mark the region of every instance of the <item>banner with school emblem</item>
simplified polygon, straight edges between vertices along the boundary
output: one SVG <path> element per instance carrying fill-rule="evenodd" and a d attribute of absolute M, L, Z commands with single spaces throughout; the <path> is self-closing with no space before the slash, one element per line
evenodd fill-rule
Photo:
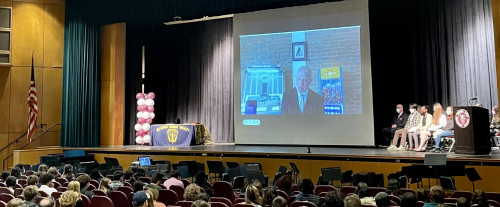
<path fill-rule="evenodd" d="M 155 146 L 189 146 L 196 143 L 194 138 L 195 132 L 193 125 L 151 125 L 152 145 Z"/>

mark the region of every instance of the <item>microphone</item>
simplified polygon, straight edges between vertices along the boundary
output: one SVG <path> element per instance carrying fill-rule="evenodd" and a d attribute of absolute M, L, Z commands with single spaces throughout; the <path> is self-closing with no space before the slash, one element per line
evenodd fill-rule
<path fill-rule="evenodd" d="M 311 153 L 310 147 L 307 147 L 308 151 L 307 153 Z"/>
<path fill-rule="evenodd" d="M 470 100 L 477 100 L 477 97 L 473 97 L 475 98 L 471 98 Z"/>

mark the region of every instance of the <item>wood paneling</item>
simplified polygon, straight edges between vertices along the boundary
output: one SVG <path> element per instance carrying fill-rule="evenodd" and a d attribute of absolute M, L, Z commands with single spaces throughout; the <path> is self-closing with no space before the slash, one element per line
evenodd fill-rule
<path fill-rule="evenodd" d="M 63 5 L 65 4 L 65 0 L 45 0 L 45 4 L 50 4 Z"/>
<path fill-rule="evenodd" d="M 43 3 L 41 4 L 45 3 L 45 0 L 12 0 L 15 2 L 22 2 L 37 3 Z"/>
<path fill-rule="evenodd" d="M 500 0 L 491 0 L 492 4 L 493 23 L 494 27 L 494 38 L 495 42 L 496 66 L 497 86 L 497 91 L 499 99 L 500 97 Z M 498 100 L 496 100 L 496 103 L 498 103 Z"/>
<path fill-rule="evenodd" d="M 26 132 L 28 125 L 28 119 L 27 121 L 28 114 L 27 97 L 29 89 L 31 71 L 30 67 L 13 67 L 11 70 L 11 89 L 10 112 L 10 132 Z M 43 76 L 41 68 L 35 68 L 35 80 L 37 88 L 37 94 L 38 106 L 39 110 L 44 108 L 43 99 Z M 39 112 L 37 125 L 43 120 L 43 114 Z"/>
<path fill-rule="evenodd" d="M 12 25 L 12 65 L 17 66 L 31 66 L 31 51 L 35 50 L 34 61 L 35 66 L 44 66 L 43 59 L 43 42 L 44 35 L 43 27 L 45 18 L 44 5 L 36 3 L 17 2 L 13 2 Z"/>
<path fill-rule="evenodd" d="M 5 7 L 12 7 L 12 0 L 0 0 L 0 6 Z"/>
<path fill-rule="evenodd" d="M 45 148 L 43 149 L 21 150 L 15 151 L 13 157 L 14 163 L 32 164 L 30 165 L 36 164 L 40 162 L 40 156 L 42 156 L 50 154 L 54 154 L 63 153 L 62 149 Z"/>
<path fill-rule="evenodd" d="M 10 68 L 0 68 L 0 117 L 2 117 L 2 124 L 0 124 L 0 133 L 8 133 L 9 129 L 9 122 L 10 118 L 9 114 L 10 108 L 10 88 L 11 90 L 10 83 Z"/>
<path fill-rule="evenodd" d="M 63 72 L 62 68 L 43 68 L 43 87 L 44 93 L 42 94 L 44 102 L 41 111 L 43 115 L 43 119 L 40 119 L 42 123 L 47 124 L 47 128 L 54 124 L 61 123 L 62 93 L 62 82 Z M 51 130 L 56 130 L 60 131 L 60 127 L 57 126 Z"/>
<path fill-rule="evenodd" d="M 61 136 L 60 130 L 55 130 L 57 131 L 50 131 L 46 133 L 42 136 L 41 143 L 40 145 L 43 146 L 59 146 L 60 144 L 60 134 Z"/>
<path fill-rule="evenodd" d="M 64 39 L 64 5 L 51 5 L 47 4 L 45 7 L 45 17 L 43 33 L 44 35 L 43 42 L 44 40 L 44 52 L 43 50 L 44 58 L 44 67 L 62 67 L 63 63 L 63 57 L 64 41 L 60 41 Z"/>

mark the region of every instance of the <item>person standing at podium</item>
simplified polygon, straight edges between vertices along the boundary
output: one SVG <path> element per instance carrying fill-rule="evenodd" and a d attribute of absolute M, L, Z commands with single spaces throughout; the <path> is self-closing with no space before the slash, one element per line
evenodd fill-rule
<path fill-rule="evenodd" d="M 454 134 L 454 130 L 453 132 L 454 126 L 454 121 L 453 106 L 448 106 L 446 111 L 447 119 L 447 123 L 445 127 L 441 130 L 434 133 L 435 139 L 435 149 L 432 150 L 432 152 L 441 152 L 440 149 L 440 143 L 442 138 L 444 137 L 453 136 Z"/>

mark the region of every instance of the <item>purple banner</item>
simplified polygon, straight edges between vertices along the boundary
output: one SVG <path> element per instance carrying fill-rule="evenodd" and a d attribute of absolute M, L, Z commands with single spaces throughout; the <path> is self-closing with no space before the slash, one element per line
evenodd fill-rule
<path fill-rule="evenodd" d="M 191 144 L 195 145 L 195 130 L 194 125 L 189 125 L 187 124 L 183 125 L 170 124 L 166 125 L 152 125 L 150 133 L 152 140 L 152 146 L 190 146 Z"/>

